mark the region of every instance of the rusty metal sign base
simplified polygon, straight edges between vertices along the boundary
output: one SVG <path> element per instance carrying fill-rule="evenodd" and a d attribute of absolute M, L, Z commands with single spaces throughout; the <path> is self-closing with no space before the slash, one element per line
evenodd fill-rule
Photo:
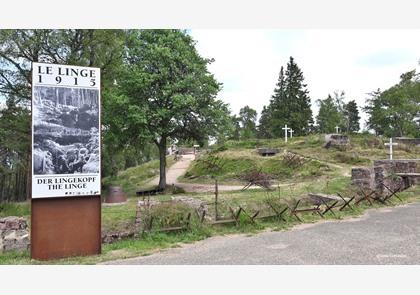
<path fill-rule="evenodd" d="M 74 256 L 83 256 L 101 254 L 101 196 L 82 196 L 84 197 L 31 199 L 31 259 L 46 260 L 62 258 Z"/>

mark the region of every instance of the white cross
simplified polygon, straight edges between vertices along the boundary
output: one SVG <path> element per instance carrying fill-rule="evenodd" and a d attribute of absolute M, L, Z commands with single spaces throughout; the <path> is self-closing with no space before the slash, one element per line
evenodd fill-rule
<path fill-rule="evenodd" d="M 284 128 L 282 128 L 285 132 L 285 142 L 287 142 L 287 138 L 288 130 L 292 128 L 288 128 L 287 125 L 287 123 Z"/>
<path fill-rule="evenodd" d="M 337 133 L 339 133 L 339 128 L 340 130 L 339 126 L 335 126 L 336 132 Z"/>
<path fill-rule="evenodd" d="M 388 139 L 390 140 L 389 143 L 385 143 L 386 146 L 389 146 L 390 154 L 390 160 L 393 160 L 393 145 L 398 145 L 398 143 L 394 143 L 392 142 L 392 138 Z"/>
<path fill-rule="evenodd" d="M 290 128 L 289 133 L 290 131 L 290 138 L 294 138 L 293 137 L 294 130 Z"/>

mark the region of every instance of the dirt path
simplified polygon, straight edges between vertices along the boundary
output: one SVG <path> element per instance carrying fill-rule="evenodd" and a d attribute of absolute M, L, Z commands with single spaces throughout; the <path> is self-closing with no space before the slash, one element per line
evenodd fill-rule
<path fill-rule="evenodd" d="M 178 187 L 182 188 L 187 192 L 196 192 L 201 193 L 210 192 L 214 192 L 214 185 L 212 184 L 183 183 L 178 181 L 178 178 L 184 175 L 190 165 L 195 158 L 195 154 L 187 154 L 182 156 L 180 160 L 179 160 L 168 169 L 166 173 L 166 183 L 170 186 L 174 185 Z M 342 166 L 322 160 L 301 155 L 306 158 L 322 162 L 338 169 L 341 171 L 343 176 L 350 176 L 349 172 L 347 167 Z M 219 185 L 219 191 L 232 191 L 241 190 L 243 187 L 243 185 Z M 147 185 L 153 186 L 157 186 L 159 182 L 159 176 L 157 176 Z M 278 186 L 290 186 L 290 183 L 283 183 Z M 249 189 L 255 189 L 260 187 L 253 186 Z M 277 188 L 278 184 L 272 186 L 273 188 Z"/>
<path fill-rule="evenodd" d="M 166 173 L 166 181 L 167 185 L 174 185 L 183 188 L 187 192 L 214 192 L 214 185 L 210 184 L 181 183 L 177 179 L 185 173 L 192 162 L 195 158 L 195 155 L 191 154 L 186 154 L 179 160 L 168 169 Z M 240 185 L 219 185 L 219 191 L 230 191 L 239 190 L 244 187 Z M 151 186 L 157 186 L 159 182 L 159 175 L 148 184 Z M 258 188 L 256 187 L 250 187 L 253 188 Z"/>
<path fill-rule="evenodd" d="M 167 170 L 166 175 L 166 181 L 168 185 L 172 185 L 173 184 L 178 185 L 178 183 L 177 178 L 183 175 L 187 170 L 191 163 L 195 158 L 195 154 L 188 154 L 182 156 L 181 159 L 176 162 Z M 159 175 L 152 180 L 149 184 L 154 186 L 158 185 L 159 181 Z"/>

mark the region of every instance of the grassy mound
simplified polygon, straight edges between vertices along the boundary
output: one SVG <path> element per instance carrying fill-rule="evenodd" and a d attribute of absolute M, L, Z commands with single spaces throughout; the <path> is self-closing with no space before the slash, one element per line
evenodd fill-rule
<path fill-rule="evenodd" d="M 384 145 L 384 140 L 373 135 L 367 134 L 350 135 L 350 145 L 344 149 L 332 148 L 324 148 L 324 135 L 312 135 L 301 137 L 294 137 L 285 143 L 283 139 L 253 139 L 236 141 L 230 140 L 221 145 L 214 146 L 209 154 L 223 159 L 224 165 L 217 175 L 222 182 L 233 183 L 238 182 L 238 176 L 243 173 L 252 169 L 256 169 L 269 174 L 274 178 L 280 181 L 291 179 L 299 181 L 322 176 L 332 176 L 349 175 L 352 166 L 370 166 L 374 160 L 388 158 L 388 150 Z M 205 164 L 208 155 L 204 155 L 201 159 L 195 161 L 181 180 L 196 183 L 210 181 L 210 173 Z M 286 150 L 313 160 L 298 168 L 288 167 L 283 160 L 282 152 Z M 413 158 L 420 153 L 420 149 L 416 147 L 398 147 L 394 148 L 394 158 Z M 262 157 L 257 152 L 257 147 L 278 148 L 281 152 L 273 157 Z"/>
<path fill-rule="evenodd" d="M 270 175 L 275 179 L 280 181 L 292 177 L 303 178 L 319 176 L 333 169 L 327 165 L 317 160 L 310 160 L 301 166 L 296 168 L 290 166 L 284 161 L 282 153 L 272 157 L 261 157 L 255 150 L 247 149 L 229 150 L 216 153 L 217 157 L 222 159 L 223 165 L 216 174 L 219 180 L 226 182 L 238 182 L 241 175 L 252 170 L 259 170 Z M 207 159 L 215 154 L 210 155 L 206 155 L 195 161 L 184 176 L 183 180 L 198 182 L 205 182 L 209 181 L 211 172 L 206 164 Z"/>
<path fill-rule="evenodd" d="M 127 195 L 128 196 L 135 196 L 135 192 L 141 188 L 147 188 L 147 183 L 151 181 L 155 177 L 159 176 L 159 160 L 154 160 L 144 164 L 134 167 L 129 168 L 123 171 L 119 172 L 117 176 L 113 178 L 109 177 L 103 178 L 102 182 L 104 189 L 104 193 L 107 193 L 107 189 L 110 185 L 121 186 Z M 167 157 L 167 169 L 175 162 L 173 157 Z"/>

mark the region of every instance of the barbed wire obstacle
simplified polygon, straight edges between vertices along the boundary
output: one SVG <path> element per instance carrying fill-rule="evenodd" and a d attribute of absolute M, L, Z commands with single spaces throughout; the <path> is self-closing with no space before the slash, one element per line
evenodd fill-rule
<path fill-rule="evenodd" d="M 283 156 L 283 162 L 287 167 L 291 168 L 296 169 L 303 166 L 304 165 L 308 162 L 312 160 L 307 158 L 306 158 L 296 153 L 290 152 L 285 152 Z"/>
<path fill-rule="evenodd" d="M 245 172 L 241 175 L 238 177 L 241 181 L 246 182 L 246 185 L 242 188 L 242 192 L 243 191 L 253 186 L 257 186 L 262 188 L 266 190 L 271 190 L 272 178 L 272 176 L 268 174 L 261 171 L 261 169 L 259 170 L 253 170 Z"/>

